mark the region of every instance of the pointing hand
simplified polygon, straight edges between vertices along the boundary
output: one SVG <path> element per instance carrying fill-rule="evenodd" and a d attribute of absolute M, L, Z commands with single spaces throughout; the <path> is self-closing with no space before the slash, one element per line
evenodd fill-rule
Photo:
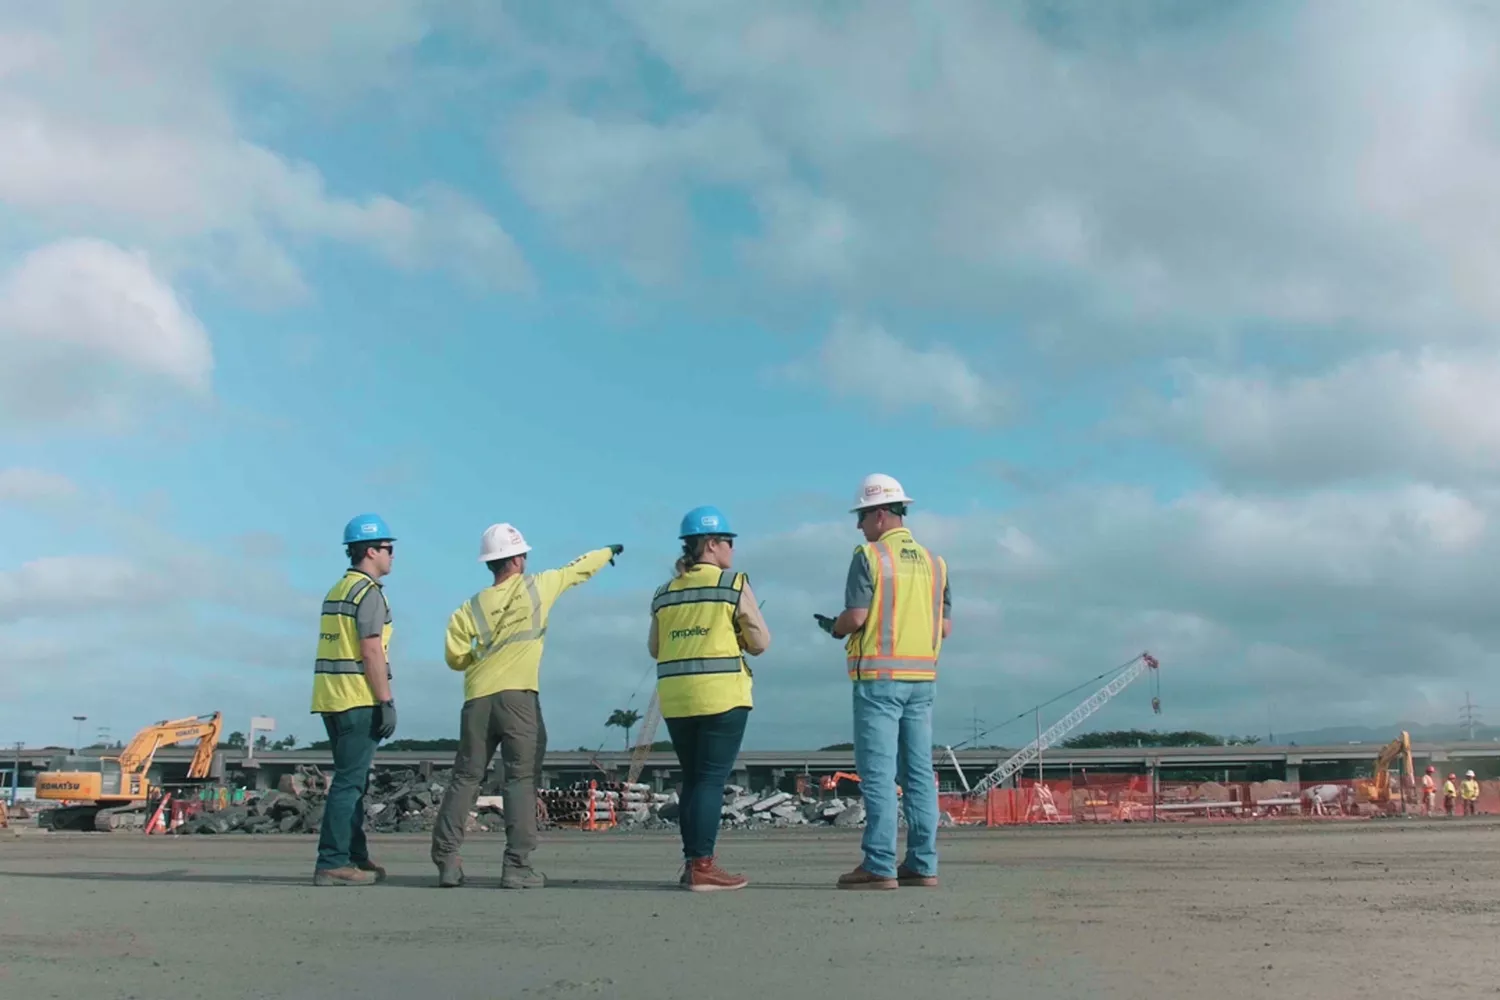
<path fill-rule="evenodd" d="M 836 619 L 830 617 L 815 613 L 814 617 L 820 628 L 831 636 L 833 633 L 833 627 Z"/>
<path fill-rule="evenodd" d="M 617 543 L 609 546 L 609 548 L 612 554 L 610 561 L 611 566 L 615 564 L 614 557 L 623 552 L 623 545 Z"/>

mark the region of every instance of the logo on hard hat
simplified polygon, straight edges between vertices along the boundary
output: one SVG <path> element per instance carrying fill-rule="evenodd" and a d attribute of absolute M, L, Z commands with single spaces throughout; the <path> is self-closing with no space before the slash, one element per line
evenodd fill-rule
<path fill-rule="evenodd" d="M 518 542 L 522 539 L 520 534 L 515 528 L 510 528 L 508 532 L 509 537 L 512 542 Z"/>
<path fill-rule="evenodd" d="M 869 484 L 864 489 L 864 496 L 869 497 L 883 494 L 887 489 L 879 484 Z"/>
<path fill-rule="evenodd" d="M 716 515 L 702 515 L 700 518 L 700 525 L 704 527 L 718 527 L 720 518 Z"/>
<path fill-rule="evenodd" d="M 361 533 L 368 534 L 373 534 L 378 530 L 376 525 L 372 523 L 365 523 L 360 526 Z"/>

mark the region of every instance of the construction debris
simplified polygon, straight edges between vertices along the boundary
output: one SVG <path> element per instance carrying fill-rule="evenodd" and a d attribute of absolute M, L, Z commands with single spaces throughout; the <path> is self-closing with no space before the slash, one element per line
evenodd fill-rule
<path fill-rule="evenodd" d="M 675 792 L 657 793 L 647 784 L 596 781 L 538 790 L 538 815 L 542 827 L 662 829 L 676 827 L 680 800 Z M 317 833 L 319 828 L 332 775 L 306 765 L 281 778 L 276 790 L 252 794 L 246 803 L 215 811 L 195 812 L 172 831 L 179 834 L 221 834 Z M 735 784 L 726 787 L 720 822 L 724 828 L 779 828 L 808 825 L 861 827 L 866 813 L 861 799 L 819 798 L 772 789 L 755 794 Z M 422 833 L 431 830 L 452 770 L 434 770 L 427 779 L 414 770 L 400 769 L 373 773 L 366 797 L 367 824 L 372 832 Z M 468 827 L 471 832 L 504 830 L 504 809 L 500 775 L 492 773 L 483 785 Z"/>

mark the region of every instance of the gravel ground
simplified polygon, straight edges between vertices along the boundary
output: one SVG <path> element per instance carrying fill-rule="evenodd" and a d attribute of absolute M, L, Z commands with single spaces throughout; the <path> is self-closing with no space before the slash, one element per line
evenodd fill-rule
<path fill-rule="evenodd" d="M 834 891 L 833 879 L 858 859 L 858 832 L 796 830 L 723 835 L 720 857 L 754 881 L 742 892 L 696 895 L 673 889 L 679 863 L 674 835 L 549 833 L 536 860 L 553 885 L 530 893 L 497 890 L 502 839 L 473 836 L 465 853 L 468 887 L 438 891 L 423 836 L 388 836 L 372 841 L 392 879 L 371 888 L 317 889 L 309 885 L 314 839 L 305 836 L 146 838 L 138 835 L 62 834 L 0 838 L 0 997 L 189 997 L 327 1000 L 614 997 L 707 1000 L 763 998 L 1137 998 L 1500 996 L 1500 823 L 1483 820 L 942 831 L 942 888 L 856 893 Z"/>

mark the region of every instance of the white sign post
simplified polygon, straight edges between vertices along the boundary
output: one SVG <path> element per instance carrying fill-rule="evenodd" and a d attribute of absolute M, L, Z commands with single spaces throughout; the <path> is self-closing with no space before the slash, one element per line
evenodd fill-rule
<path fill-rule="evenodd" d="M 275 731 L 276 725 L 273 717 L 255 716 L 250 719 L 249 731 L 247 735 L 247 759 L 252 759 L 257 732 L 271 733 Z"/>

